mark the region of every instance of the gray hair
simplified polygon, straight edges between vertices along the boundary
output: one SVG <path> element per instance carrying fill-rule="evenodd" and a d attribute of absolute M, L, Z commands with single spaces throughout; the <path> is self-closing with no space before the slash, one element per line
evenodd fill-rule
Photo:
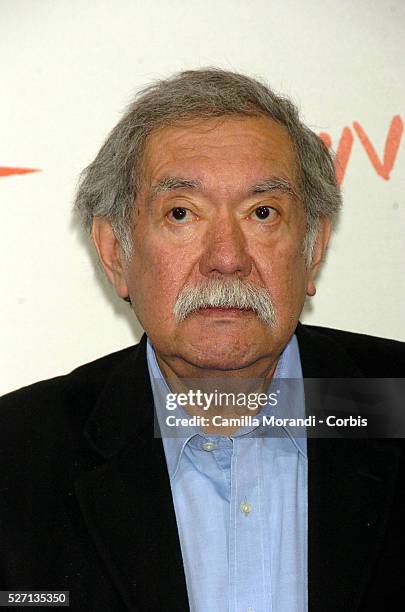
<path fill-rule="evenodd" d="M 291 101 L 276 94 L 264 84 L 248 76 L 215 68 L 207 68 L 182 72 L 164 80 L 160 80 L 140 91 L 119 122 L 113 129 L 94 160 L 81 174 L 75 205 L 87 230 L 91 231 L 93 217 L 106 217 L 110 222 L 127 262 L 132 254 L 131 222 L 132 214 L 141 182 L 139 174 L 141 160 L 147 138 L 154 130 L 194 118 L 206 119 L 225 116 L 267 116 L 287 128 L 294 147 L 299 171 L 299 190 L 306 216 L 307 230 L 303 248 L 309 262 L 311 258 L 320 220 L 324 216 L 333 222 L 341 205 L 340 191 L 336 181 L 333 158 L 320 138 L 300 121 L 298 110 Z"/>

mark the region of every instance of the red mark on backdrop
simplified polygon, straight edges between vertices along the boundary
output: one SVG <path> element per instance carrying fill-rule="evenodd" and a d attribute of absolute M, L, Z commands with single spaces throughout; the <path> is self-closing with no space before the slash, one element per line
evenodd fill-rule
<path fill-rule="evenodd" d="M 0 166 L 0 177 L 2 177 L 19 174 L 24 174 L 36 172 L 42 171 L 39 169 L 30 168 L 8 167 L 4 167 Z"/>
<path fill-rule="evenodd" d="M 401 117 L 397 115 L 391 121 L 386 139 L 383 156 L 383 161 L 381 162 L 372 144 L 364 130 L 358 122 L 353 122 L 353 127 L 371 162 L 378 175 L 388 181 L 396 159 L 403 132 L 404 125 Z"/>
<path fill-rule="evenodd" d="M 335 164 L 336 176 L 338 184 L 342 183 L 349 160 L 354 140 L 352 132 L 348 127 L 344 127 L 336 151 Z M 332 144 L 332 140 L 329 134 L 325 133 L 320 133 L 319 136 L 326 146 L 330 148 Z"/>

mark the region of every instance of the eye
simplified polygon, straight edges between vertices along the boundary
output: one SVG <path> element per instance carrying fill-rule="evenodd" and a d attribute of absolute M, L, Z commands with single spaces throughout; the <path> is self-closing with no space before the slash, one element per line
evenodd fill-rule
<path fill-rule="evenodd" d="M 189 209 L 182 207 L 175 207 L 169 211 L 168 216 L 169 220 L 176 223 L 185 223 L 191 221 L 194 215 Z"/>
<path fill-rule="evenodd" d="M 276 210 L 270 206 L 259 206 L 254 210 L 252 214 L 254 219 L 262 222 L 271 221 L 275 219 L 278 214 L 277 210 Z"/>

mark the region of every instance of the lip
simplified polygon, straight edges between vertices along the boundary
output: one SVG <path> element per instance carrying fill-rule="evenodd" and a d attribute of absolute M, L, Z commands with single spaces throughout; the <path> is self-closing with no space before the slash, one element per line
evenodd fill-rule
<path fill-rule="evenodd" d="M 214 307 L 209 307 L 205 308 L 201 308 L 194 313 L 205 317 L 235 318 L 245 315 L 250 315 L 254 314 L 252 310 L 242 309 L 236 308 Z"/>

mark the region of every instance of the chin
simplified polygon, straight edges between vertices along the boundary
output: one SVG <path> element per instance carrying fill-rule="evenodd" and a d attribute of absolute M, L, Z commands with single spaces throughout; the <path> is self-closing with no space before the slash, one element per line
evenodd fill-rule
<path fill-rule="evenodd" d="M 246 341 L 246 334 L 242 337 L 236 337 L 229 334 L 224 336 L 216 333 L 215 337 L 194 337 L 183 343 L 181 352 L 184 359 L 196 367 L 206 369 L 221 371 L 230 371 L 243 369 L 251 365 L 263 356 L 262 351 L 261 343 L 253 341 L 248 343 Z"/>
<path fill-rule="evenodd" d="M 221 355 L 205 355 L 191 356 L 190 363 L 201 369 L 210 370 L 221 372 L 225 372 L 241 370 L 251 365 L 255 360 L 252 361 L 245 358 L 236 356 L 228 357 L 224 357 Z"/>

